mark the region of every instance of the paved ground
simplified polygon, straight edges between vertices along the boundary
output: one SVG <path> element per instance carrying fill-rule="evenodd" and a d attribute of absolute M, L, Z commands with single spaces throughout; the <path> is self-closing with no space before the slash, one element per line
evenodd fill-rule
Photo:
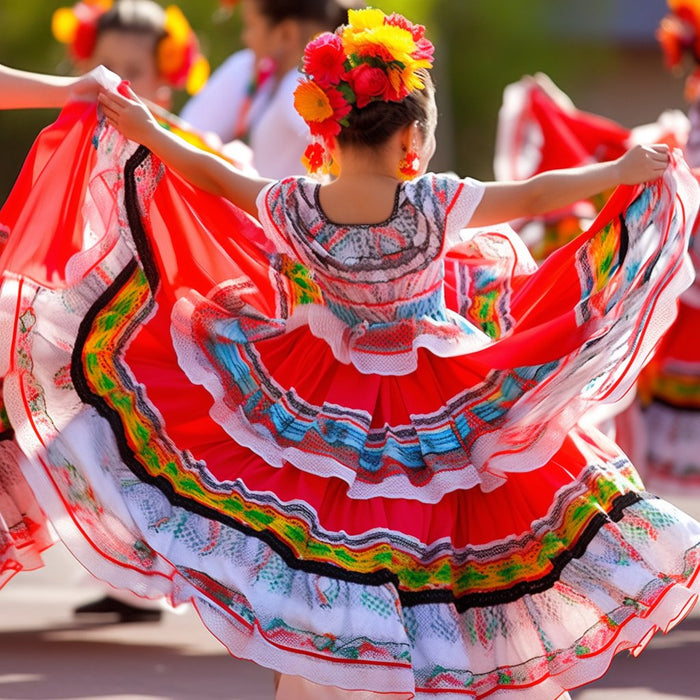
<path fill-rule="evenodd" d="M 87 582 L 66 551 L 55 547 L 47 553 L 48 566 L 42 570 L 15 577 L 0 594 L 0 700 L 272 700 L 272 674 L 247 662 L 233 659 L 205 629 L 191 610 L 179 615 L 167 614 L 160 623 L 94 626 L 74 623 L 71 608 L 100 594 L 100 590 Z M 700 698 L 700 611 L 694 613 L 668 636 L 657 636 L 638 660 L 622 654 L 616 658 L 610 671 L 600 681 L 572 694 L 575 700 L 684 700 Z M 686 502 L 679 504 L 700 517 L 700 503 Z"/>

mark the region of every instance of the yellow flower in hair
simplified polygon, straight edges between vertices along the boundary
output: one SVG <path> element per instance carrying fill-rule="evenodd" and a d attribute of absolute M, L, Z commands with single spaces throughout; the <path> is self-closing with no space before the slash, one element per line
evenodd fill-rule
<path fill-rule="evenodd" d="M 313 81 L 305 80 L 300 82 L 295 91 L 294 96 L 294 105 L 297 111 L 306 122 L 323 122 L 333 116 L 334 110 L 325 91 Z"/>
<path fill-rule="evenodd" d="M 159 42 L 157 49 L 157 60 L 160 73 L 171 85 L 180 88 L 185 87 L 189 94 L 195 94 L 204 84 L 209 76 L 209 65 L 207 60 L 201 55 L 197 38 L 180 8 L 174 5 L 166 7 L 164 28 L 167 35 Z"/>
<path fill-rule="evenodd" d="M 411 59 L 411 53 L 416 47 L 410 32 L 398 27 L 384 25 L 382 26 L 360 32 L 344 32 L 342 37 L 345 50 L 348 55 L 367 56 L 374 56 L 387 62 L 394 61 L 405 62 Z"/>
<path fill-rule="evenodd" d="M 163 74 L 168 75 L 179 71 L 183 63 L 183 55 L 190 38 L 191 30 L 188 22 L 181 10 L 176 6 L 172 5 L 166 8 L 165 30 L 167 35 L 160 43 L 158 49 L 158 56 L 159 68 Z"/>
<path fill-rule="evenodd" d="M 184 46 L 188 43 L 191 31 L 190 25 L 181 9 L 175 5 L 171 5 L 166 8 L 165 29 L 168 35 L 177 43 Z"/>
<path fill-rule="evenodd" d="M 423 81 L 415 71 L 415 67 L 409 66 L 401 70 L 401 81 L 405 88 L 410 92 L 424 89 L 425 85 Z"/>
<path fill-rule="evenodd" d="M 51 27 L 53 36 L 61 43 L 70 44 L 74 39 L 77 33 L 79 21 L 72 8 L 64 7 L 58 9 L 53 13 Z"/>
<path fill-rule="evenodd" d="M 206 83 L 210 75 L 210 65 L 208 60 L 203 56 L 198 56 L 194 62 L 187 77 L 185 88 L 189 95 L 193 95 L 200 91 Z"/>
<path fill-rule="evenodd" d="M 364 9 L 349 10 L 348 15 L 348 28 L 352 31 L 354 30 L 360 32 L 380 26 L 384 25 L 385 13 L 379 9 L 369 8 Z"/>
<path fill-rule="evenodd" d="M 96 27 L 99 17 L 111 8 L 113 4 L 113 0 L 81 0 L 71 7 L 61 7 L 54 11 L 51 22 L 52 33 L 59 42 L 67 44 L 73 59 L 83 60 L 90 57 L 94 49 L 97 35 Z"/>

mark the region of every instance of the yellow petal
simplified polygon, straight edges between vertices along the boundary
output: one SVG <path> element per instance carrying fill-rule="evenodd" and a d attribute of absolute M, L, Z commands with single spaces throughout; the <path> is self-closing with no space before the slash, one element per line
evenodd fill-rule
<path fill-rule="evenodd" d="M 183 45 L 188 42 L 191 29 L 189 24 L 185 16 L 180 8 L 174 5 L 170 5 L 166 9 L 165 29 L 169 36 L 178 44 Z"/>
<path fill-rule="evenodd" d="M 351 10 L 348 11 L 349 26 L 356 30 L 361 31 L 367 29 L 371 29 L 383 25 L 385 16 L 384 12 L 378 9 L 370 8 L 365 9 Z"/>
<path fill-rule="evenodd" d="M 56 9 L 52 16 L 51 29 L 54 37 L 61 43 L 70 44 L 74 40 L 77 30 L 79 22 L 72 8 L 64 7 Z"/>
<path fill-rule="evenodd" d="M 188 93 L 192 95 L 197 93 L 204 86 L 208 79 L 210 74 L 210 66 L 208 60 L 202 56 L 199 56 L 194 63 L 187 78 L 186 89 Z"/>

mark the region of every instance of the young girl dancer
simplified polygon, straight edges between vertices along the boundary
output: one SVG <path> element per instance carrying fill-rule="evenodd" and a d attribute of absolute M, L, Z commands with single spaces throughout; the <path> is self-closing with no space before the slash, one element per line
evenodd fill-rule
<path fill-rule="evenodd" d="M 182 118 L 197 129 L 214 132 L 226 143 L 243 138 L 252 148 L 254 168 L 263 176 L 277 178 L 304 172 L 302 157 L 310 139 L 309 129 L 293 106 L 293 94 L 300 76 L 298 68 L 305 45 L 313 36 L 323 31 L 331 31 L 347 21 L 347 8 L 364 6 L 359 0 L 242 0 L 241 7 L 243 27 L 242 39 L 247 48 L 232 55 L 214 73 L 203 90 L 190 100 L 182 110 Z"/>
<path fill-rule="evenodd" d="M 106 123 L 87 112 L 47 134 L 57 147 L 43 172 L 23 171 L 12 196 L 26 205 L 11 218 L 23 241 L 10 240 L 0 298 L 0 315 L 17 332 L 0 344 L 17 438 L 31 460 L 30 479 L 64 534 L 81 541 L 85 564 L 115 581 L 194 602 L 204 622 L 234 653 L 302 680 L 306 692 L 331 697 L 325 687 L 398 698 L 494 697 L 553 698 L 602 674 L 617 651 L 640 651 L 655 631 L 671 628 L 696 601 L 700 524 L 640 489 L 633 468 L 613 443 L 576 423 L 590 404 L 626 392 L 659 336 L 668 307 L 690 280 L 685 251 L 689 222 L 697 210 L 698 185 L 681 162 L 662 147 L 637 147 L 613 162 L 501 185 L 424 172 L 433 150 L 436 109 L 428 71 L 433 51 L 420 26 L 376 10 L 352 11 L 348 26 L 310 42 L 295 102 L 317 140 L 306 155 L 315 167 L 335 158 L 340 176 L 326 186 L 302 176 L 276 182 L 242 176 L 221 160 L 191 148 L 160 128 L 130 91 L 101 96 Z M 537 271 L 512 234 L 462 229 L 557 207 L 624 182 L 591 230 Z M 61 190 L 61 211 L 41 209 L 45 193 L 68 165 L 78 175 Z M 51 257 L 33 246 L 51 236 Z M 260 217 L 267 244 L 253 219 L 237 207 Z M 147 148 L 125 140 L 112 124 Z"/>
<path fill-rule="evenodd" d="M 202 88 L 209 75 L 209 63 L 200 53 L 198 40 L 181 10 L 174 4 L 165 9 L 152 0 L 82 0 L 71 7 L 62 7 L 55 11 L 52 21 L 52 30 L 56 39 L 68 45 L 70 57 L 79 72 L 85 72 L 102 65 L 129 81 L 137 95 L 164 109 L 172 109 L 172 89 L 185 89 L 192 95 Z"/>

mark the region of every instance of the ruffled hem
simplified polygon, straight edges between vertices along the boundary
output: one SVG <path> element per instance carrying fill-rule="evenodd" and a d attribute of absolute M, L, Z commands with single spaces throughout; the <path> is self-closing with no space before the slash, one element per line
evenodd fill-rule
<path fill-rule="evenodd" d="M 654 499 L 627 507 L 619 521 L 605 524 L 548 589 L 526 591 L 514 601 L 457 611 L 453 605 L 431 603 L 401 606 L 393 585 L 369 586 L 308 573 L 284 563 L 263 541 L 220 525 L 213 530 L 210 520 L 172 505 L 156 487 L 134 481 L 130 472 L 119 464 L 106 420 L 85 414 L 54 444 L 50 461 L 36 461 L 28 474 L 69 548 L 91 572 L 111 584 L 146 597 L 166 596 L 173 605 L 191 601 L 205 625 L 233 654 L 278 671 L 349 690 L 415 693 L 415 698 L 511 697 L 553 698 L 602 676 L 615 654 L 627 649 L 638 655 L 657 631 L 667 632 L 693 608 L 700 590 L 700 526 L 669 505 Z M 92 495 L 82 504 L 99 503 L 102 515 L 94 520 L 87 515 L 95 509 L 77 509 L 66 496 Z M 81 492 L 64 479 L 68 463 L 88 480 Z M 84 449 L 100 434 L 100 458 Z M 110 464 L 107 474 L 117 490 L 105 482 L 101 464 Z M 684 559 L 673 554 L 682 542 L 687 546 Z M 111 452 L 115 461 L 104 461 Z"/>
<path fill-rule="evenodd" d="M 55 539 L 44 514 L 23 475 L 23 470 L 26 466 L 26 460 L 16 445 L 9 440 L 2 440 L 0 444 L 0 588 L 19 572 L 34 570 L 43 567 L 42 553 L 54 543 Z"/>
<path fill-rule="evenodd" d="M 457 313 L 447 311 L 453 322 L 438 322 L 428 318 L 412 321 L 394 323 L 379 327 L 375 324 L 364 324 L 354 327 L 349 326 L 331 312 L 327 307 L 313 304 L 297 308 L 285 324 L 287 333 L 306 325 L 313 335 L 328 342 L 336 359 L 345 364 L 352 364 L 360 373 L 384 376 L 401 376 L 415 371 L 418 366 L 418 351 L 422 348 L 439 357 L 452 357 L 478 351 L 493 342 L 489 336 L 466 322 Z M 400 350 L 406 343 L 410 338 L 410 347 Z"/>

